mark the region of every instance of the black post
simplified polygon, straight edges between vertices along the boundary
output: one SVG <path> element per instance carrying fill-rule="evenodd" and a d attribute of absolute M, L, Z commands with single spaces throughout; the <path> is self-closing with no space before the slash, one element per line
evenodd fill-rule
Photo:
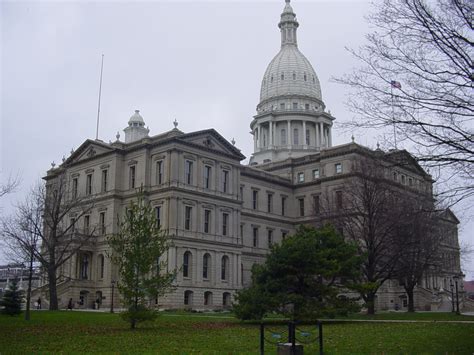
<path fill-rule="evenodd" d="M 296 337 L 295 322 L 291 322 L 292 334 L 292 340 L 291 342 L 292 346 L 292 350 L 291 354 L 294 355 L 296 352 L 295 344 L 296 342 Z"/>
<path fill-rule="evenodd" d="M 319 320 L 318 322 L 319 336 L 319 349 L 320 355 L 323 355 L 323 329 L 322 324 Z"/>
<path fill-rule="evenodd" d="M 455 310 L 455 306 L 454 293 L 454 287 L 452 279 L 451 278 L 450 284 L 452 303 L 452 311 L 454 314 Z"/>
<path fill-rule="evenodd" d="M 455 282 L 456 298 L 456 312 L 459 316 L 460 312 L 459 305 L 459 300 L 458 285 L 458 281 L 456 278 Z"/>
<path fill-rule="evenodd" d="M 260 354 L 263 355 L 264 355 L 264 323 L 260 323 Z"/>
<path fill-rule="evenodd" d="M 114 288 L 115 282 L 113 279 L 111 283 L 112 284 L 112 288 L 111 292 L 112 290 L 111 297 L 111 304 L 110 313 L 114 313 Z"/>

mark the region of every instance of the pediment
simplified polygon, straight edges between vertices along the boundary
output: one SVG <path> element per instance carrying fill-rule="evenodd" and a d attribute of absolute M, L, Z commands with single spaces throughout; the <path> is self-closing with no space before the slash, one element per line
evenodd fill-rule
<path fill-rule="evenodd" d="M 419 164 L 415 158 L 410 153 L 405 150 L 401 150 L 399 151 L 395 151 L 387 153 L 387 155 L 391 161 L 395 162 L 397 166 L 403 167 L 403 168 L 414 171 L 419 174 L 425 176 L 429 175 Z"/>
<path fill-rule="evenodd" d="M 245 156 L 234 145 L 229 142 L 216 131 L 213 129 L 208 130 L 200 131 L 179 136 L 179 140 L 185 143 L 208 150 L 214 151 L 214 152 L 232 156 L 234 158 L 240 160 L 238 161 L 245 159 Z"/>
<path fill-rule="evenodd" d="M 106 153 L 110 152 L 115 149 L 104 143 L 97 141 L 87 140 L 75 151 L 71 155 L 64 163 L 67 164 L 72 164 L 78 162 L 87 160 Z"/>
<path fill-rule="evenodd" d="M 447 208 L 441 212 L 441 216 L 442 218 L 455 224 L 459 224 L 460 222 L 453 212 L 452 212 L 450 208 Z"/>

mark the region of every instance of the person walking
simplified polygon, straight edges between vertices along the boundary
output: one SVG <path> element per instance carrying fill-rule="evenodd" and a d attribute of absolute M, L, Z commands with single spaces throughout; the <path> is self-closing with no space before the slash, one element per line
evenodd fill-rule
<path fill-rule="evenodd" d="M 36 309 L 42 309 L 41 304 L 41 298 L 39 297 L 37 301 L 37 305 Z"/>
<path fill-rule="evenodd" d="M 73 300 L 71 297 L 68 303 L 67 309 L 72 311 L 73 307 Z"/>

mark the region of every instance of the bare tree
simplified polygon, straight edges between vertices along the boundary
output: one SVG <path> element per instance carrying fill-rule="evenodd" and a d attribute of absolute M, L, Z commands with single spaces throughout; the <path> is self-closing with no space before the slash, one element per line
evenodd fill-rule
<path fill-rule="evenodd" d="M 36 259 L 34 251 L 39 249 L 39 236 L 30 231 L 34 228 L 26 227 L 24 224 L 29 222 L 23 220 L 20 214 L 7 217 L 3 217 L 0 221 L 0 235 L 2 239 L 1 241 L 5 246 L 7 250 L 7 254 L 9 259 L 19 263 L 28 265 L 28 285 L 26 295 L 26 305 L 25 320 L 29 320 L 30 318 L 31 297 L 33 276 L 35 275 L 35 263 Z"/>
<path fill-rule="evenodd" d="M 408 198 L 403 201 L 404 218 L 400 222 L 398 226 L 394 242 L 398 257 L 396 263 L 396 267 L 395 276 L 403 286 L 408 297 L 408 312 L 414 312 L 414 289 L 421 281 L 424 275 L 431 270 L 437 270 L 441 268 L 441 242 L 445 234 L 444 227 L 440 222 L 439 213 L 433 208 L 433 204 L 425 199 L 421 198 L 416 199 Z"/>
<path fill-rule="evenodd" d="M 92 241 L 96 229 L 91 223 L 90 215 L 94 204 L 86 197 L 78 196 L 76 192 L 69 189 L 69 185 L 64 172 L 58 171 L 52 178 L 48 178 L 46 184 L 40 183 L 32 189 L 26 201 L 18 206 L 16 216 L 10 225 L 4 226 L 3 235 L 7 234 L 12 245 L 18 244 L 27 250 L 30 245 L 29 240 L 34 236 L 39 242 L 32 250 L 34 257 L 40 264 L 48 280 L 49 310 L 58 310 L 57 284 L 59 276 L 58 269 L 74 255 L 87 243 Z M 82 228 L 78 227 L 82 222 Z"/>
<path fill-rule="evenodd" d="M 353 89 L 348 105 L 358 117 L 348 125 L 363 128 L 385 128 L 396 131 L 391 145 L 397 147 L 397 141 L 413 149 L 417 159 L 428 167 L 440 168 L 440 197 L 445 197 L 452 203 L 474 196 L 474 101 L 473 91 L 474 75 L 474 36 L 472 16 L 474 6 L 471 0 L 441 0 L 429 2 L 421 0 L 386 0 L 374 4 L 375 12 L 367 18 L 376 29 L 367 36 L 367 43 L 358 50 L 350 50 L 354 56 L 360 60 L 361 66 L 352 73 L 335 80 L 349 86 Z"/>
<path fill-rule="evenodd" d="M 363 256 L 362 270 L 358 290 L 367 307 L 369 314 L 375 314 L 375 299 L 377 292 L 384 282 L 394 277 L 397 269 L 397 263 L 400 253 L 396 239 L 399 230 L 399 226 L 404 224 L 405 214 L 403 203 L 406 193 L 390 179 L 390 171 L 393 163 L 378 157 L 376 152 L 373 156 L 361 157 L 355 161 L 352 170 L 343 184 L 328 192 L 323 198 L 319 197 L 315 214 L 321 223 L 332 223 L 348 239 L 353 240 L 358 247 L 359 255 Z"/>
<path fill-rule="evenodd" d="M 19 185 L 21 181 L 21 179 L 19 175 L 15 176 L 10 175 L 5 183 L 0 184 L 0 198 L 7 194 L 12 193 Z"/>

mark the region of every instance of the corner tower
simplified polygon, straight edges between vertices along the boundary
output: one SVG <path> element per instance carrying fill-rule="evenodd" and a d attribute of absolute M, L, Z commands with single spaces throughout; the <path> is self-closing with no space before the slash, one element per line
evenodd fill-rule
<path fill-rule="evenodd" d="M 267 67 L 261 84 L 260 101 L 257 107 L 257 113 L 250 125 L 251 131 L 254 137 L 254 152 L 250 160 L 250 165 L 255 165 L 282 160 L 291 157 L 297 157 L 316 152 L 332 146 L 331 133 L 332 124 L 335 118 L 325 111 L 325 106 L 322 98 L 319 80 L 311 64 L 299 50 L 297 44 L 297 30 L 299 25 L 289 0 L 285 0 L 285 6 L 278 25 L 281 33 L 281 49 Z"/>

